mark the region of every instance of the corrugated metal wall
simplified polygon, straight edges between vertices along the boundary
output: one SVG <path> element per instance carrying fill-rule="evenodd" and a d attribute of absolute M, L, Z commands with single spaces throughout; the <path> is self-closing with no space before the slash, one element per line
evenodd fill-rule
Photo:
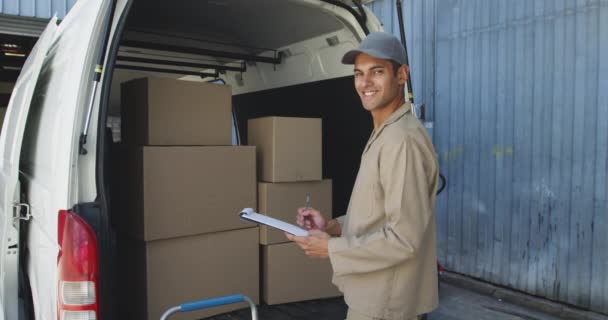
<path fill-rule="evenodd" d="M 433 115 L 434 95 L 434 86 L 435 44 L 434 40 L 435 30 L 435 12 L 436 0 L 403 0 L 404 21 L 408 47 L 408 51 L 414 96 L 415 103 L 424 103 L 432 119 Z M 385 31 L 390 32 L 400 38 L 399 23 L 397 18 L 395 0 L 377 0 L 368 5 L 368 6 L 376 15 L 383 24 Z"/>
<path fill-rule="evenodd" d="M 77 0 L 0 0 L 0 14 L 14 15 L 26 17 L 30 17 L 46 19 L 50 18 L 55 14 L 57 14 L 58 18 L 62 19 Z"/>
<path fill-rule="evenodd" d="M 608 0 L 406 0 L 404 9 L 413 76 L 415 101 L 426 103 L 434 112 L 434 139 L 442 171 L 448 179 L 448 188 L 437 198 L 439 260 L 452 270 L 530 293 L 608 314 Z M 384 22 L 386 30 L 398 34 L 393 0 L 378 0 L 370 6 Z"/>

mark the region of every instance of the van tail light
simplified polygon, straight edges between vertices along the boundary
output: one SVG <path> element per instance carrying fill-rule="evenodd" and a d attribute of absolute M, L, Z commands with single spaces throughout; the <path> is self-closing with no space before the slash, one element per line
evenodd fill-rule
<path fill-rule="evenodd" d="M 92 228 L 80 217 L 72 211 L 60 210 L 59 214 L 58 233 L 58 241 L 60 248 L 58 256 L 58 320 L 99 320 L 98 295 L 99 289 L 98 256 L 97 242 Z"/>

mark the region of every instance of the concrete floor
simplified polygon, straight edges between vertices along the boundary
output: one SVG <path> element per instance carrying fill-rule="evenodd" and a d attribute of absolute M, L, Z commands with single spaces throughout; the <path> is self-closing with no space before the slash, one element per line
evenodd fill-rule
<path fill-rule="evenodd" d="M 440 306 L 428 316 L 428 320 L 545 320 L 564 319 L 541 312 L 503 301 L 492 296 L 485 295 L 447 283 L 441 283 L 440 290 Z M 326 299 L 272 306 L 260 305 L 259 310 L 259 320 L 344 320 L 347 308 L 342 298 Z M 207 318 L 207 320 L 250 320 L 250 310 L 240 310 L 230 313 Z"/>

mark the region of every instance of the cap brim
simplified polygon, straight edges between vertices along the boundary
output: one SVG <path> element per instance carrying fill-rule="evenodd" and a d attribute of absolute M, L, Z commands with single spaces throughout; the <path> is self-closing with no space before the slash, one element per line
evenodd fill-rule
<path fill-rule="evenodd" d="M 351 50 L 347 52 L 346 52 L 342 58 L 341 62 L 344 64 L 354 64 L 357 56 L 363 52 L 359 50 Z"/>
<path fill-rule="evenodd" d="M 355 64 L 356 59 L 359 54 L 364 53 L 368 55 L 376 58 L 383 59 L 391 60 L 391 57 L 387 56 L 381 52 L 377 50 L 371 49 L 364 49 L 362 50 L 358 49 L 354 49 L 356 50 L 351 50 L 345 53 L 342 59 L 342 63 L 345 64 Z"/>

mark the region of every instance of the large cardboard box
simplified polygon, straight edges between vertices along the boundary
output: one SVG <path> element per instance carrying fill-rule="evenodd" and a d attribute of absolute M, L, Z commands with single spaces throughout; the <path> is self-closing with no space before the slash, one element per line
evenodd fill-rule
<path fill-rule="evenodd" d="M 332 180 L 322 180 L 324 181 L 283 183 L 272 183 L 260 182 L 258 185 L 258 204 L 259 212 L 266 215 L 283 220 L 290 223 L 295 223 L 295 219 L 298 208 L 306 206 L 306 195 L 310 194 L 310 206 L 320 211 L 327 217 L 332 217 Z M 260 243 L 265 245 L 289 242 L 282 231 L 262 225 L 260 228 Z"/>
<path fill-rule="evenodd" d="M 121 85 L 121 121 L 122 141 L 127 144 L 136 145 L 232 145 L 231 98 L 231 87 L 227 85 L 222 85 L 188 81 L 183 81 L 165 78 L 149 77 L 127 81 Z"/>
<path fill-rule="evenodd" d="M 256 208 L 257 200 L 256 190 L 257 186 L 255 168 L 255 147 L 246 146 L 240 147 L 233 146 L 217 147 L 170 147 L 147 146 L 135 148 L 130 148 L 128 152 L 128 167 L 125 174 L 130 175 L 123 180 L 128 185 L 123 189 L 128 193 L 124 201 L 127 207 L 123 216 L 119 221 L 121 231 L 147 241 L 250 227 L 254 225 L 239 218 L 239 214 L 244 207 Z"/>
<path fill-rule="evenodd" d="M 329 259 L 316 259 L 307 257 L 302 250 L 294 242 L 280 244 L 262 246 L 262 296 L 264 301 L 270 305 L 317 299 L 340 296 L 342 295 L 335 285 L 331 283 L 333 273 Z"/>
<path fill-rule="evenodd" d="M 322 126 L 321 119 L 313 118 L 265 117 L 264 118 L 250 119 L 248 123 L 248 145 L 257 146 L 258 176 L 261 181 L 272 182 L 282 182 L 313 181 L 322 179 Z"/>
<path fill-rule="evenodd" d="M 118 245 L 122 267 L 121 272 L 123 289 L 118 294 L 122 294 L 120 308 L 126 319 L 139 319 L 158 320 L 164 311 L 171 307 L 187 302 L 241 293 L 251 298 L 254 302 L 259 303 L 259 248 L 257 227 L 237 230 L 147 242 L 139 240 L 125 239 Z M 173 315 L 170 320 L 197 319 L 248 307 L 247 303 L 240 303 L 205 310 Z"/>

